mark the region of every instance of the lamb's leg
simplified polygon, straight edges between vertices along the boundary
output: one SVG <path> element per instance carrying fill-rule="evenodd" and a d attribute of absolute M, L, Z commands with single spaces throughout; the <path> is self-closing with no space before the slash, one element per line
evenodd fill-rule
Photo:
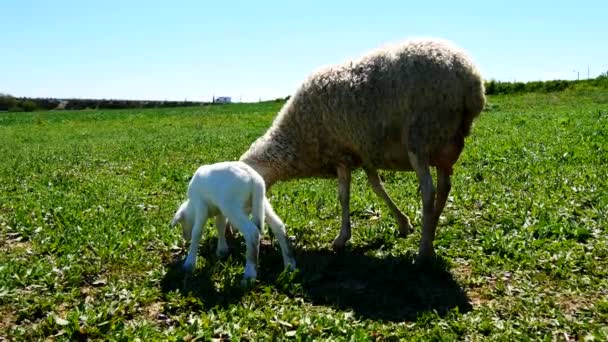
<path fill-rule="evenodd" d="M 408 217 L 398 208 L 394 202 L 390 197 L 386 191 L 383 185 L 377 172 L 377 170 L 373 169 L 365 169 L 368 179 L 368 181 L 372 189 L 375 193 L 378 196 L 384 201 L 391 211 L 393 215 L 397 221 L 401 235 L 406 236 L 413 231 L 412 225 Z"/>
<path fill-rule="evenodd" d="M 246 244 L 246 261 L 243 280 L 243 284 L 246 284 L 257 277 L 257 269 L 260 239 L 260 232 L 254 223 L 250 221 L 246 214 L 238 210 L 229 208 L 228 210 L 221 210 L 232 224 L 234 226 L 243 234 Z"/>
<path fill-rule="evenodd" d="M 205 223 L 207 219 L 207 210 L 206 206 L 202 206 L 195 216 L 194 223 L 192 229 L 192 237 L 190 241 L 189 252 L 184 263 L 184 269 L 189 272 L 192 271 L 195 265 L 198 252 L 199 244 L 202 235 L 202 231 Z"/>
<path fill-rule="evenodd" d="M 338 166 L 337 170 L 338 180 L 338 187 L 339 199 L 341 206 L 341 227 L 339 235 L 334 240 L 332 246 L 333 250 L 338 250 L 342 249 L 351 237 L 350 208 L 349 210 L 350 190 L 351 172 L 349 168 L 345 166 Z"/>
<path fill-rule="evenodd" d="M 433 257 L 435 253 L 433 247 L 433 243 L 435 235 L 436 225 L 434 205 L 435 197 L 435 191 L 429 165 L 428 158 L 422 156 L 410 151 L 408 153 L 410 161 L 417 175 L 422 193 L 423 214 L 422 237 L 420 243 L 419 250 L 418 261 L 422 261 Z"/>
<path fill-rule="evenodd" d="M 446 203 L 449 193 L 451 189 L 451 174 L 450 170 L 443 169 L 441 168 L 437 168 L 437 192 L 435 201 L 434 214 L 434 225 L 437 226 L 438 222 Z"/>
<path fill-rule="evenodd" d="M 290 270 L 294 270 L 296 267 L 295 261 L 293 257 L 292 251 L 287 238 L 285 229 L 284 224 L 278 216 L 274 211 L 269 201 L 265 197 L 264 202 L 266 217 L 266 221 L 270 227 L 274 235 L 278 241 L 280 246 L 284 263 L 284 267 Z"/>
<path fill-rule="evenodd" d="M 228 256 L 229 252 L 229 247 L 227 243 L 226 236 L 226 231 L 227 219 L 221 214 L 216 216 L 215 220 L 215 224 L 217 231 L 218 241 L 216 250 L 216 254 L 218 258 L 224 258 Z"/>

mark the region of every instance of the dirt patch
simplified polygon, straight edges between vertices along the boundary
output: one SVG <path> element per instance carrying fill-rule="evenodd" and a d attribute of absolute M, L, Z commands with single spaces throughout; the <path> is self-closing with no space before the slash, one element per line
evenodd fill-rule
<path fill-rule="evenodd" d="M 486 305 L 492 300 L 485 295 L 485 293 L 489 289 L 495 287 L 496 281 L 496 277 L 486 277 L 484 284 L 478 285 L 468 285 L 465 290 L 470 300 L 470 302 L 475 308 L 482 305 Z M 473 271 L 472 266 L 467 262 L 465 261 L 458 264 L 452 271 L 456 279 L 461 283 L 469 284 L 471 282 L 467 281 L 473 276 Z"/>
<path fill-rule="evenodd" d="M 85 285 L 80 288 L 80 294 L 86 304 L 93 304 L 97 298 L 97 296 L 99 292 L 99 290 L 93 286 L 87 285 Z"/>
<path fill-rule="evenodd" d="M 0 252 L 9 254 L 17 255 L 28 254 L 32 254 L 32 245 L 30 241 L 23 239 L 24 238 L 18 234 L 20 233 L 7 233 L 0 241 Z"/>
<path fill-rule="evenodd" d="M 13 312 L 7 311 L 0 311 L 0 330 L 7 330 L 12 327 L 16 324 L 16 318 Z"/>
<path fill-rule="evenodd" d="M 472 274 L 472 268 L 469 263 L 464 262 L 466 263 L 459 263 L 457 267 L 453 270 L 454 275 L 460 280 L 462 280 L 471 276 Z"/>
<path fill-rule="evenodd" d="M 158 315 L 162 313 L 163 305 L 165 303 L 159 302 L 154 302 L 144 308 L 144 312 L 147 318 L 151 319 L 155 319 L 159 316 Z"/>
<path fill-rule="evenodd" d="M 473 305 L 473 307 L 478 307 L 483 305 L 487 305 L 491 300 L 485 297 L 485 296 L 482 291 L 477 291 L 481 289 L 477 288 L 479 289 L 474 289 L 466 292 L 470 300 L 471 305 Z"/>
<path fill-rule="evenodd" d="M 172 324 L 172 320 L 168 316 L 162 312 L 164 307 L 164 302 L 155 302 L 148 305 L 144 306 L 141 310 L 147 319 L 153 322 L 169 326 Z"/>
<path fill-rule="evenodd" d="M 66 303 L 62 303 L 57 306 L 58 307 L 54 310 L 56 314 L 56 316 L 57 316 L 63 319 L 65 319 L 68 315 L 71 310 L 70 309 Z"/>
<path fill-rule="evenodd" d="M 595 296 L 589 297 L 580 297 L 564 296 L 559 299 L 557 304 L 563 312 L 567 314 L 574 315 L 579 314 L 582 310 L 586 310 L 590 309 L 593 305 L 595 299 L 600 298 Z"/>

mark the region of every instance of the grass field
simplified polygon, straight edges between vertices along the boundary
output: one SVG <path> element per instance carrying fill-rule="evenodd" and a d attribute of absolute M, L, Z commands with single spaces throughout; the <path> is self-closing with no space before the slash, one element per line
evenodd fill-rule
<path fill-rule="evenodd" d="M 413 265 L 420 235 L 421 207 L 414 173 L 382 172 L 389 193 L 413 221 L 417 233 L 400 239 L 388 208 L 374 195 L 360 171 L 353 176 L 351 211 L 354 235 L 347 250 L 336 255 L 329 248 L 339 228 L 336 180 L 303 180 L 275 185 L 269 194 L 275 208 L 296 240 L 294 248 L 300 272 L 294 276 L 283 273 L 279 246 L 267 236 L 261 248 L 260 279 L 249 292 L 239 288 L 245 250 L 240 236 L 231 242 L 232 253 L 228 260 L 215 260 L 215 231 L 206 229 L 196 269 L 190 281 L 183 283 L 179 268 L 186 249 L 179 230 L 167 226 L 184 195 L 189 178 L 199 164 L 236 159 L 267 128 L 281 103 L 241 104 L 177 109 L 15 113 L 0 113 L 0 340 L 58 339 L 177 340 L 260 340 L 283 339 L 310 340 L 480 340 L 557 340 L 608 339 L 608 92 L 588 90 L 580 92 L 494 96 L 475 126 L 457 166 L 451 196 L 440 223 L 436 244 L 438 263 L 426 269 Z"/>

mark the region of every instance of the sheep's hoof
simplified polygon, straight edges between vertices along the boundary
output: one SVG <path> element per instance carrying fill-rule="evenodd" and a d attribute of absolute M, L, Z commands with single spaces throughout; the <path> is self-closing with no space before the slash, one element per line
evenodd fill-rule
<path fill-rule="evenodd" d="M 332 249 L 334 252 L 338 252 L 344 249 L 346 244 L 346 241 L 342 240 L 344 239 L 337 238 L 333 241 L 332 245 Z"/>
<path fill-rule="evenodd" d="M 332 249 L 336 252 L 343 250 L 346 245 L 346 244 L 350 239 L 351 238 L 350 227 L 342 227 L 339 234 L 334 240 L 332 244 Z"/>
<path fill-rule="evenodd" d="M 404 238 L 413 233 L 413 230 L 401 228 L 399 228 L 399 236 Z"/>
<path fill-rule="evenodd" d="M 399 228 L 399 232 L 402 237 L 406 237 L 410 234 L 414 232 L 414 229 L 412 225 L 408 219 L 402 219 L 404 220 L 399 220 L 398 224 Z"/>
<path fill-rule="evenodd" d="M 433 250 L 431 253 L 420 254 L 416 257 L 416 261 L 415 262 L 417 267 L 424 267 L 431 266 L 435 263 L 436 259 L 436 256 Z"/>

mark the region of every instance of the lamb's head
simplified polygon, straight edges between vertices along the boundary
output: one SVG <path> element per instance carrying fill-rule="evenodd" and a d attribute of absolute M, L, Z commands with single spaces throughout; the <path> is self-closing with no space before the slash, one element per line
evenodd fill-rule
<path fill-rule="evenodd" d="M 171 222 L 170 226 L 173 227 L 179 223 L 182 227 L 182 236 L 186 241 L 190 241 L 192 233 L 193 223 L 194 218 L 190 209 L 188 200 L 184 201 L 176 212 Z"/>

